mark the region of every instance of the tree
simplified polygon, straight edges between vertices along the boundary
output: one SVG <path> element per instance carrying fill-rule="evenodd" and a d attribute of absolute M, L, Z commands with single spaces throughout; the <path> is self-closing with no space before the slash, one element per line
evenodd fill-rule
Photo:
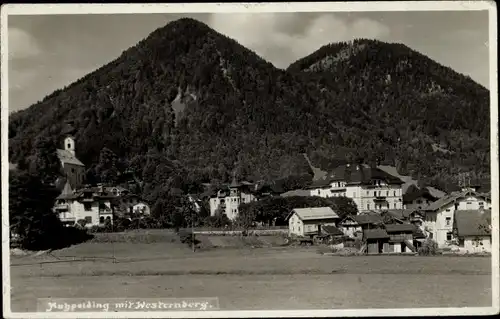
<path fill-rule="evenodd" d="M 111 150 L 105 147 L 101 150 L 99 158 L 99 162 L 95 169 L 96 173 L 102 183 L 116 184 L 120 173 L 118 167 L 118 162 L 116 154 Z"/>
<path fill-rule="evenodd" d="M 55 183 L 56 179 L 61 175 L 61 165 L 56 152 L 56 145 L 51 138 L 43 137 L 38 137 L 35 142 L 34 147 L 34 155 L 31 157 L 29 167 L 29 173 L 34 176 L 39 176 L 40 180 L 45 184 L 49 185 Z"/>
<path fill-rule="evenodd" d="M 23 248 L 31 250 L 49 249 L 59 246 L 60 242 L 59 236 L 62 232 L 62 225 L 56 215 L 52 210 L 54 201 L 58 194 L 55 189 L 43 183 L 40 177 L 32 175 L 22 171 L 17 172 L 11 172 L 9 183 L 9 214 L 11 231 L 19 236 L 20 243 Z"/>

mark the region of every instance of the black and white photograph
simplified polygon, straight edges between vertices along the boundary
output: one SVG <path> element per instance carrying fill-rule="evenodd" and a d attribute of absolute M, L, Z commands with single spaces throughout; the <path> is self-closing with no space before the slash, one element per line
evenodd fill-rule
<path fill-rule="evenodd" d="M 499 309 L 497 6 L 491 1 L 397 1 L 389 2 L 356 2 L 221 4 L 8 4 L 1 7 L 2 258 L 4 318 L 308 317 L 497 314 Z"/>

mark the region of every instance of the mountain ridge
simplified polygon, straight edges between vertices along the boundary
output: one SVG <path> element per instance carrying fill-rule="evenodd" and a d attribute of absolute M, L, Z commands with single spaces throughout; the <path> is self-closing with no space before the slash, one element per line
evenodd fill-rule
<path fill-rule="evenodd" d="M 480 113 L 489 107 L 482 92 L 459 75 L 453 75 L 450 84 L 442 85 L 461 92 L 422 96 L 434 79 L 439 79 L 444 71 L 426 60 L 431 72 L 407 78 L 396 76 L 389 85 L 382 79 L 394 65 L 384 57 L 391 50 L 379 42 L 369 52 L 339 60 L 334 67 L 305 72 L 297 66 L 304 62 L 297 61 L 285 70 L 278 69 L 250 50 L 196 20 L 183 18 L 156 30 L 135 46 L 124 51 L 119 57 L 61 90 L 57 90 L 29 108 L 9 115 L 9 154 L 15 163 L 32 154 L 32 141 L 42 136 L 60 143 L 64 120 L 74 120 L 76 129 L 77 154 L 88 167 L 87 179 L 93 181 L 102 179 L 96 167 L 104 147 L 116 153 L 118 171 L 134 171 L 145 184 L 145 192 L 160 197 L 160 188 L 180 188 L 186 191 L 194 191 L 188 184 L 228 181 L 235 172 L 238 177 L 253 180 L 297 179 L 303 181 L 304 176 L 312 177 L 313 173 L 303 153 L 307 153 L 314 165 L 324 170 L 336 163 L 360 161 L 391 164 L 402 170 L 441 188 L 453 182 L 453 175 L 460 170 L 474 170 L 478 176 L 486 175 L 489 156 L 489 129 L 484 125 L 485 115 Z M 459 112 L 451 122 L 442 117 L 451 109 L 446 103 L 457 103 Z M 455 155 L 434 151 L 435 144 L 451 149 Z M 304 58 L 315 63 L 325 50 Z M 474 101 L 480 103 L 479 111 L 470 108 Z M 467 122 L 472 115 L 479 119 L 477 124 Z M 397 104 L 402 101 L 410 101 L 401 107 Z M 369 60 L 379 56 L 378 63 Z M 416 55 L 416 62 L 424 59 Z"/>

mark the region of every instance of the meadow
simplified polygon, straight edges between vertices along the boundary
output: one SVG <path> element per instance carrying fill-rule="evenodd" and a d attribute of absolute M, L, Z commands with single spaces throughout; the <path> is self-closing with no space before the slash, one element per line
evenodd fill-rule
<path fill-rule="evenodd" d="M 159 231 L 146 234 L 109 237 L 105 234 L 93 241 L 38 256 L 11 256 L 11 284 L 12 310 L 17 312 L 36 311 L 36 298 L 80 298 L 89 297 L 96 298 L 113 297 L 145 298 L 218 297 L 221 310 L 268 310 L 374 308 L 442 307 L 458 307 L 491 306 L 491 257 L 419 256 L 325 256 L 318 253 L 318 247 L 281 247 L 279 237 L 273 236 L 242 240 L 237 237 L 211 236 L 200 236 L 201 248 L 194 252 L 188 245 L 180 243 L 174 234 Z"/>

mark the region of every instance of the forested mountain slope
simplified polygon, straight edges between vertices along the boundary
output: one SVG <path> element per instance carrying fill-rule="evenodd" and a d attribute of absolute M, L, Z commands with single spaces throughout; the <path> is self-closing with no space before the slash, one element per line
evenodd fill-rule
<path fill-rule="evenodd" d="M 400 172 L 429 182 L 435 178 L 434 185 L 444 187 L 443 182 L 453 183 L 458 171 L 470 172 L 477 180 L 489 178 L 490 132 L 489 91 L 469 78 L 458 73 L 401 44 L 385 43 L 373 40 L 360 39 L 351 42 L 337 43 L 325 46 L 289 66 L 288 71 L 302 76 L 304 85 L 312 90 L 317 88 L 321 93 L 314 98 L 318 106 L 333 122 L 337 130 L 328 144 L 337 146 L 317 149 L 316 153 L 310 155 L 313 159 L 338 157 L 343 158 L 345 153 L 352 153 L 356 148 L 360 153 L 360 158 L 396 166 Z"/>
<path fill-rule="evenodd" d="M 403 46 L 363 40 L 350 44 L 343 43 L 329 46 L 295 63 L 287 70 L 279 70 L 246 48 L 195 20 L 182 18 L 157 30 L 113 61 L 67 87 L 57 91 L 29 108 L 11 115 L 9 122 L 9 160 L 16 163 L 32 154 L 35 140 L 46 136 L 56 143 L 61 143 L 65 121 L 72 120 L 76 131 L 77 155 L 89 168 L 88 181 L 116 181 L 128 171 L 144 184 L 143 191 L 152 201 L 172 189 L 188 192 L 198 191 L 201 182 L 228 181 L 233 172 L 248 180 L 270 180 L 292 176 L 312 176 L 311 170 L 302 153 L 307 153 L 316 166 L 363 159 L 368 162 L 378 159 L 413 173 L 416 177 L 426 175 L 448 181 L 457 170 L 473 170 L 479 175 L 488 174 L 489 144 L 489 116 L 488 91 L 470 80 Z M 451 152 L 433 151 L 434 145 Z"/>

